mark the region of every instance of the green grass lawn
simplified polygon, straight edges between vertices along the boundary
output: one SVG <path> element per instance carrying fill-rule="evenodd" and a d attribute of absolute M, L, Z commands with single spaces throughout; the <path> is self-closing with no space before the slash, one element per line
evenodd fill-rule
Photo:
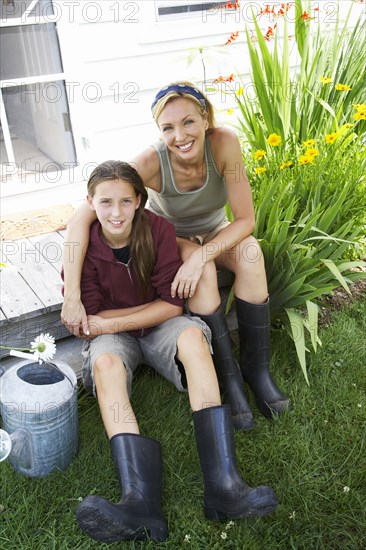
<path fill-rule="evenodd" d="M 145 369 L 141 370 L 134 384 L 132 400 L 142 433 L 162 442 L 164 461 L 164 480 L 163 505 L 170 529 L 169 537 L 165 543 L 115 543 L 112 548 L 222 549 L 274 550 L 307 549 L 356 550 L 366 548 L 366 452 L 365 443 L 366 421 L 366 299 L 362 298 L 343 311 L 334 313 L 329 326 L 321 330 L 322 347 L 317 354 L 308 357 L 310 388 L 306 385 L 291 343 L 283 333 L 273 333 L 273 368 L 282 387 L 287 390 L 295 409 L 279 419 L 270 421 L 260 416 L 253 405 L 257 423 L 254 431 L 235 434 L 239 467 L 245 480 L 251 485 L 268 484 L 275 489 L 279 502 L 279 508 L 268 517 L 227 522 L 212 522 L 204 518 L 202 500 L 203 484 L 195 446 L 192 419 L 186 395 L 180 394 L 163 379 Z M 0 548 L 5 550 L 102 549 L 110 546 L 92 541 L 80 531 L 74 518 L 74 512 L 79 500 L 89 494 L 99 494 L 114 501 L 120 498 L 108 443 L 94 398 L 87 397 L 81 389 L 79 398 L 80 452 L 67 470 L 42 479 L 30 479 L 16 473 L 7 462 L 0 464 Z"/>

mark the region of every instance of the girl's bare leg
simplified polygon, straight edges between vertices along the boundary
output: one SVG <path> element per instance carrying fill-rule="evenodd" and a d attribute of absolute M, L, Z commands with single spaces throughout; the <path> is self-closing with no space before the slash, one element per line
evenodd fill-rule
<path fill-rule="evenodd" d="M 221 401 L 218 383 L 208 344 L 201 330 L 196 325 L 186 329 L 180 334 L 177 344 L 178 352 L 177 357 L 182 363 L 184 367 L 187 379 L 190 404 L 193 412 L 209 407 L 220 405 Z"/>
<path fill-rule="evenodd" d="M 96 387 L 98 401 L 104 425 L 109 439 L 117 434 L 126 433 L 140 434 L 139 429 L 129 398 L 127 388 L 127 374 L 122 360 L 116 355 L 106 353 L 99 356 L 94 363 L 94 379 Z"/>

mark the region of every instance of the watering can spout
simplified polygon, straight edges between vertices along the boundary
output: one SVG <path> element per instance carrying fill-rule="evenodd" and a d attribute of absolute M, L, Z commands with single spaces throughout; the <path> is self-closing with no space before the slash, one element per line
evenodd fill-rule
<path fill-rule="evenodd" d="M 0 429 L 0 462 L 6 460 L 10 454 L 14 457 L 21 466 L 26 470 L 31 469 L 33 464 L 31 442 L 30 434 L 26 430 L 18 429 L 11 434 L 10 434 L 4 430 Z"/>

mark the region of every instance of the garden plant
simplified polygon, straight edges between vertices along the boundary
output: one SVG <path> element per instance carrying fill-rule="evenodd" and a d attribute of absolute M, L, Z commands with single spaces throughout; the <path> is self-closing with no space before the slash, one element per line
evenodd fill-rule
<path fill-rule="evenodd" d="M 234 97 L 237 105 L 234 125 L 241 138 L 244 162 L 252 186 L 256 211 L 256 227 L 254 235 L 259 239 L 265 258 L 271 303 L 271 318 L 274 326 L 286 328 L 295 344 L 300 365 L 307 381 L 306 363 L 307 333 L 314 352 L 320 342 L 317 334 L 319 306 L 323 296 L 341 285 L 350 293 L 349 283 L 366 277 L 364 266 L 366 222 L 366 110 L 365 97 L 366 81 L 365 62 L 366 38 L 364 13 L 350 29 L 353 2 L 347 2 L 347 13 L 342 21 L 340 6 L 332 26 L 327 25 L 327 18 L 319 16 L 313 3 L 296 0 L 295 3 L 264 5 L 258 15 L 253 17 L 254 29 L 245 28 L 245 45 L 250 61 L 249 82 L 241 75 L 246 71 L 236 68 L 237 75 L 215 79 L 225 87 L 225 93 Z M 265 33 L 261 25 L 267 15 L 276 21 Z M 226 46 L 230 48 L 239 35 L 238 31 L 230 36 Z M 288 19 L 294 22 L 290 36 Z M 229 5 L 237 10 L 241 4 Z"/>

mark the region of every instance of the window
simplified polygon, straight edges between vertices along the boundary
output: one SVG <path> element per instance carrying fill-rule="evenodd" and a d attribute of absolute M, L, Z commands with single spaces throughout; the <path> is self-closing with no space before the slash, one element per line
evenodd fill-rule
<path fill-rule="evenodd" d="M 23 181 L 32 175 L 52 171 L 64 170 L 76 164 L 76 156 L 70 120 L 67 93 L 59 44 L 56 23 L 48 21 L 53 12 L 52 0 L 0 0 L 0 105 L 1 121 L 0 144 L 0 174 L 2 182 L 6 182 L 13 177 Z"/>
<path fill-rule="evenodd" d="M 178 19 L 190 17 L 202 17 L 202 12 L 217 8 L 221 6 L 225 6 L 226 2 L 225 0 L 220 1 L 190 0 L 155 0 L 156 20 L 159 21 L 170 19 Z"/>

